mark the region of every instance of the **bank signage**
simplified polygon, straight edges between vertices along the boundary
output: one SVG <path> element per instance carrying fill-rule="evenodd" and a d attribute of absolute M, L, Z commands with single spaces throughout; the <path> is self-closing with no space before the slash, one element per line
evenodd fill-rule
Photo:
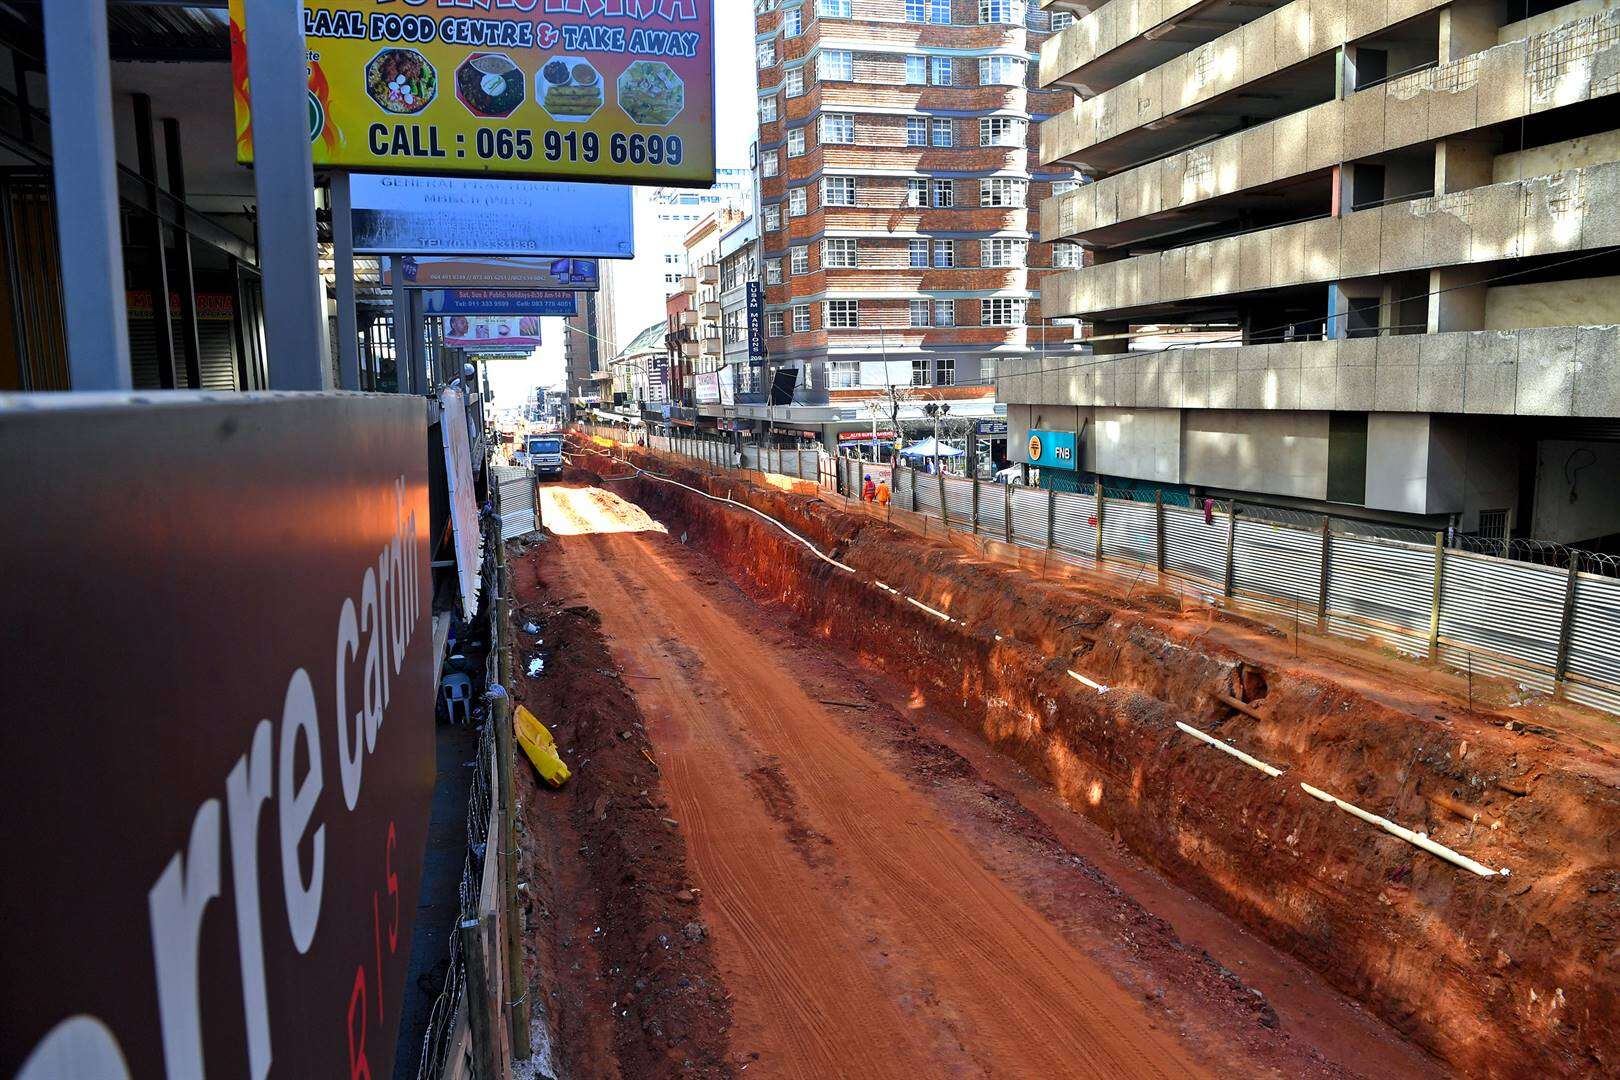
<path fill-rule="evenodd" d="M 710 186 L 715 177 L 713 0 L 605 0 L 591 4 L 576 0 L 442 0 L 430 6 L 418 0 L 303 0 L 302 13 L 308 64 L 309 123 L 314 164 L 359 170 L 621 180 L 651 185 Z M 238 161 L 251 163 L 253 147 L 244 0 L 229 0 L 230 36 Z"/>
<path fill-rule="evenodd" d="M 631 191 L 628 187 L 535 181 L 409 176 L 355 176 L 351 180 L 353 250 L 361 254 L 426 255 L 470 255 L 630 258 L 634 256 Z"/>
<path fill-rule="evenodd" d="M 596 291 L 600 285 L 599 262 L 591 258 L 436 256 L 405 256 L 399 259 L 384 260 L 382 283 L 391 287 L 396 263 L 401 271 L 407 288 L 437 289 L 455 287 Z"/>
<path fill-rule="evenodd" d="M 535 290 L 459 288 L 423 290 L 423 314 L 429 317 L 455 315 L 535 316 L 572 316 L 576 314 L 576 300 L 574 292 L 557 290 Z"/>
<path fill-rule="evenodd" d="M 1078 469 L 1077 437 L 1071 432 L 1031 429 L 1029 433 L 1027 445 L 1028 464 L 1035 466 L 1073 470 Z"/>
<path fill-rule="evenodd" d="M 9 510 L 8 616 L 28 631 L 9 639 L 0 666 L 14 722 L 4 736 L 10 770 L 0 792 L 0 855 L 11 881 L 0 893 L 0 951 L 12 976 L 0 1030 L 0 1076 L 26 1078 L 391 1076 L 435 773 L 426 418 L 420 400 L 388 395 L 309 395 L 132 402 L 63 400 L 14 411 L 0 427 L 0 500 Z M 107 543 L 107 522 L 123 522 L 116 543 Z M 163 477 L 163 499 L 151 499 L 152 477 Z"/>

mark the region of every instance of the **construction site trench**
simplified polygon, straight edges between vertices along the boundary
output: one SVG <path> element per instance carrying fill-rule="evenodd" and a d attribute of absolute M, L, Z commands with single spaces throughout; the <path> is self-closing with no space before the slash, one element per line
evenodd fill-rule
<path fill-rule="evenodd" d="M 656 827 L 669 892 L 698 929 L 679 948 L 702 946 L 678 980 L 708 988 L 707 1059 L 717 1074 L 755 1067 L 765 1075 L 1171 1075 L 1238 1069 L 1280 1075 L 1594 1075 L 1620 1068 L 1620 870 L 1615 861 L 1618 757 L 1600 742 L 1546 738 L 1520 716 L 1391 704 L 1401 689 L 1237 651 L 1207 631 L 1218 616 L 1150 583 L 1045 579 L 753 477 L 708 475 L 663 455 L 576 445 L 572 481 L 596 486 L 592 497 L 631 504 L 668 531 L 562 535 L 518 565 L 519 603 L 597 609 L 576 623 L 631 678 L 604 680 L 637 731 L 597 710 L 596 735 L 567 721 L 582 702 L 550 672 L 518 687 L 576 752 L 615 742 L 647 766 L 626 779 Z M 737 797 L 764 808 L 798 856 L 799 866 L 751 865 L 761 853 L 743 829 L 727 840 L 729 808 L 702 770 L 747 746 Z M 693 1074 L 692 1040 L 658 1058 L 641 1030 L 617 1034 L 622 1075 Z M 1473 873 L 1320 797 L 1325 794 L 1385 819 L 1496 873 Z M 933 906 L 890 912 L 860 889 L 863 872 L 884 888 L 934 891 Z M 838 817 L 870 799 L 900 808 L 889 838 Z M 852 922 L 895 954 L 833 956 Z M 605 791 L 570 812 L 585 829 L 612 829 Z M 821 1055 L 866 1041 L 885 1050 L 887 1066 Z M 630 948 L 601 969 L 630 976 L 651 954 Z M 798 917 L 830 938 L 804 956 Z M 717 688 L 690 673 L 741 663 Z M 1076 874 L 1030 870 L 1055 851 Z M 772 889 L 788 914 L 760 915 Z M 1078 1030 L 1070 1008 L 1111 1032 Z M 953 954 L 938 936 L 976 940 Z M 718 710 L 734 728 L 703 732 Z M 780 687 L 768 671 L 787 650 Z M 807 774 L 793 754 L 824 759 Z M 526 815 L 552 793 L 529 792 Z"/>

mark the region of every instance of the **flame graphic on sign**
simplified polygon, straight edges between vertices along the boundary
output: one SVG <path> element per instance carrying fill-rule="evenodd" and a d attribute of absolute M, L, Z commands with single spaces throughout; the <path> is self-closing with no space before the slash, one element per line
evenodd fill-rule
<path fill-rule="evenodd" d="M 245 159 L 252 154 L 252 132 L 248 64 L 245 38 L 240 24 L 233 18 L 230 24 L 232 81 L 239 127 L 236 138 L 239 157 Z M 329 155 L 345 141 L 332 113 L 329 81 L 319 61 L 312 60 L 309 67 L 309 92 L 312 103 L 319 111 L 321 122 L 317 130 L 312 123 L 311 139 L 319 136 Z"/>

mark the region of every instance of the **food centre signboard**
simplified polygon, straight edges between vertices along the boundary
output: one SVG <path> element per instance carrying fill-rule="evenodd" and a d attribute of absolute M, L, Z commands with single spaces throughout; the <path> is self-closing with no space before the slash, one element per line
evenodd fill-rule
<path fill-rule="evenodd" d="M 0 655 L 11 723 L 4 734 L 9 773 L 0 790 L 0 861 L 9 877 L 0 894 L 0 950 L 9 976 L 0 1039 L 0 1077 L 49 1078 L 391 1076 L 434 782 L 434 664 L 431 626 L 427 430 L 421 400 L 392 394 L 222 395 L 218 398 L 41 394 L 11 409 L 0 429 L 0 503 L 8 507 L 8 617 L 20 628 Z M 163 499 L 150 498 L 153 477 L 162 477 Z"/>
<path fill-rule="evenodd" d="M 356 253 L 405 255 L 568 256 L 629 259 L 634 256 L 632 193 L 630 187 L 540 181 L 386 175 L 356 175 L 351 181 L 353 247 Z"/>
<path fill-rule="evenodd" d="M 713 0 L 304 0 L 302 15 L 308 53 L 308 113 L 314 163 L 357 170 L 622 180 L 646 184 L 707 187 L 715 180 Z M 252 133 L 243 0 L 229 0 L 238 160 L 252 162 Z"/>

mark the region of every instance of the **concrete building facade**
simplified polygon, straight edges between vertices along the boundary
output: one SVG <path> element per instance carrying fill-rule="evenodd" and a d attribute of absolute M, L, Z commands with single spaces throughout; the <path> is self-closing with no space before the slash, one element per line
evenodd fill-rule
<path fill-rule="evenodd" d="M 1090 322 L 1094 354 L 1077 362 L 1013 361 L 1001 386 L 1015 434 L 1053 423 L 1082 434 L 1083 467 L 1112 478 L 1218 492 L 1412 524 L 1600 545 L 1620 531 L 1620 494 L 1594 482 L 1620 433 L 1620 179 L 1620 12 L 1610 0 L 1504 5 L 1488 0 L 1295 0 L 1279 3 L 1108 0 L 1042 46 L 1040 85 L 1076 91 L 1076 104 L 1040 126 L 1041 161 L 1078 168 L 1092 181 L 1043 203 L 1041 235 L 1083 245 L 1089 264 L 1046 279 L 1046 309 Z M 1145 342 L 1162 325 L 1188 326 L 1221 343 L 1180 349 Z"/>
<path fill-rule="evenodd" d="M 1014 357 L 1073 354 L 1076 328 L 1042 320 L 1041 281 L 1055 266 L 1078 265 L 1078 247 L 1048 243 L 1038 231 L 1035 207 L 1041 199 L 1076 183 L 1072 165 L 1035 161 L 1036 124 L 1069 108 L 1072 92 L 1035 86 L 1035 52 L 1052 28 L 1054 16 L 1017 0 L 762 0 L 755 6 L 759 107 L 759 225 L 770 367 L 797 371 L 794 402 L 822 407 L 837 394 L 899 383 L 921 387 L 982 388 L 978 396 L 991 399 L 997 366 Z"/>

